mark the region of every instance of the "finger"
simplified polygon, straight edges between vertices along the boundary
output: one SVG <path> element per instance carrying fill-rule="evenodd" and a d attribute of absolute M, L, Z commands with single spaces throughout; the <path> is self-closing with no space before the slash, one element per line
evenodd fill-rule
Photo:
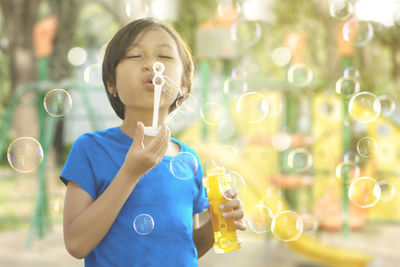
<path fill-rule="evenodd" d="M 144 126 L 142 122 L 140 121 L 137 122 L 137 128 L 134 137 L 134 142 L 133 146 L 136 148 L 141 148 L 143 147 L 144 133 Z"/>
<path fill-rule="evenodd" d="M 235 226 L 240 230 L 245 231 L 247 228 L 246 222 L 245 224 L 242 220 L 237 220 L 235 221 L 234 222 Z"/>
<path fill-rule="evenodd" d="M 224 211 L 225 210 L 239 209 L 243 208 L 243 204 L 241 200 L 237 198 L 228 201 L 221 205 L 220 204 L 220 209 Z"/>
<path fill-rule="evenodd" d="M 147 149 L 149 152 L 154 154 L 162 144 L 165 140 L 168 133 L 167 132 L 166 126 L 164 123 L 161 127 L 160 131 L 155 138 L 154 138 L 148 143 L 147 148 Z"/>
<path fill-rule="evenodd" d="M 244 217 L 244 213 L 242 209 L 238 209 L 240 210 L 236 210 L 228 212 L 222 213 L 222 217 L 225 219 L 242 219 Z"/>
<path fill-rule="evenodd" d="M 237 197 L 238 193 L 238 189 L 236 188 L 232 188 L 230 189 L 229 189 L 224 192 L 224 196 L 227 198 L 231 199 L 235 199 Z"/>
<path fill-rule="evenodd" d="M 158 146 L 154 152 L 154 155 L 158 155 L 160 157 L 160 161 L 166 152 L 168 148 L 169 138 L 169 133 L 167 132 L 163 140 Z"/>

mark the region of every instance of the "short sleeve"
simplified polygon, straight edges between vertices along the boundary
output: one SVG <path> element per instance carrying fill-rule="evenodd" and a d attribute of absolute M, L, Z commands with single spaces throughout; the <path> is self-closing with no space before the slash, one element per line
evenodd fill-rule
<path fill-rule="evenodd" d="M 195 179 L 196 187 L 195 191 L 193 209 L 193 214 L 199 213 L 205 210 L 209 205 L 208 196 L 207 198 L 206 190 L 202 183 L 203 173 L 202 167 L 199 160 L 197 161 L 199 162 L 198 171 L 196 172 Z M 198 160 L 197 156 L 196 157 Z"/>
<path fill-rule="evenodd" d="M 76 183 L 85 191 L 91 196 L 94 201 L 97 197 L 96 190 L 96 186 L 94 173 L 89 156 L 90 154 L 90 145 L 91 141 L 89 136 L 85 135 L 82 135 L 75 141 L 70 151 L 60 176 L 60 178 L 65 185 L 67 185 L 68 181 L 73 181 Z"/>

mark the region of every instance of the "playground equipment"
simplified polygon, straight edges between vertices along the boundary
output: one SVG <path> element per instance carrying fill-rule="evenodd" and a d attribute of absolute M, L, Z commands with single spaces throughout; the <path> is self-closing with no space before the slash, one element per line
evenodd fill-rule
<path fill-rule="evenodd" d="M 92 129 L 99 129 L 99 121 L 96 117 L 91 103 L 88 96 L 88 91 L 94 88 L 87 84 L 70 80 L 65 80 L 58 83 L 47 81 L 34 82 L 22 85 L 15 92 L 8 108 L 3 115 L 1 120 L 0 139 L 0 153 L 6 153 L 7 150 L 9 134 L 15 110 L 22 95 L 29 91 L 34 91 L 36 95 L 36 104 L 40 127 L 39 140 L 43 150 L 43 161 L 37 171 L 37 179 L 38 187 L 35 208 L 30 224 L 30 228 L 26 247 L 30 248 L 36 232 L 41 239 L 45 234 L 46 230 L 51 226 L 51 218 L 49 217 L 48 204 L 49 200 L 48 191 L 46 185 L 46 174 L 48 158 L 54 140 L 56 128 L 56 124 L 59 119 L 48 115 L 44 109 L 43 100 L 46 92 L 53 88 L 63 88 L 67 90 L 77 90 L 80 94 L 84 103 L 91 125 Z"/>

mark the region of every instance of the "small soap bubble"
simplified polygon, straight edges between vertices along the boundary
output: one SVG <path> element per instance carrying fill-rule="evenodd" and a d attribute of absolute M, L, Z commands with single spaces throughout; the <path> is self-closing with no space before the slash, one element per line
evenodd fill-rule
<path fill-rule="evenodd" d="M 43 161 L 43 150 L 39 142 L 35 139 L 31 137 L 20 137 L 12 142 L 9 146 L 7 151 L 7 155 L 8 161 L 11 167 L 16 171 L 22 173 L 29 173 L 35 171 Z"/>
<path fill-rule="evenodd" d="M 70 63 L 71 64 L 75 66 L 80 66 L 85 62 L 87 58 L 87 54 L 86 50 L 80 47 L 75 47 L 70 49 L 67 55 L 68 60 Z"/>
<path fill-rule="evenodd" d="M 214 167 L 231 167 L 237 164 L 238 159 L 239 155 L 238 151 L 233 147 L 228 145 L 220 145 L 215 148 L 215 153 L 211 155 L 211 160 Z"/>
<path fill-rule="evenodd" d="M 240 19 L 231 26 L 231 37 L 233 41 L 237 41 L 238 42 L 242 45 L 248 47 L 252 46 L 260 40 L 262 33 L 261 27 L 257 21 L 253 21 L 245 19 Z"/>
<path fill-rule="evenodd" d="M 229 94 L 232 96 L 237 96 L 242 94 L 248 91 L 248 86 L 247 82 L 244 79 L 231 77 L 225 80 L 223 89 L 225 94 Z"/>
<path fill-rule="evenodd" d="M 256 123 L 261 121 L 267 116 L 269 109 L 269 105 L 267 100 L 262 94 L 255 92 L 249 92 L 241 95 L 238 99 L 236 106 L 236 112 L 240 121 L 244 121 L 250 123 Z"/>
<path fill-rule="evenodd" d="M 362 123 L 368 123 L 374 121 L 379 115 L 381 111 L 381 105 L 379 100 L 374 94 L 367 92 L 360 92 L 351 97 L 348 108 L 350 116 L 355 120 Z"/>
<path fill-rule="evenodd" d="M 357 150 L 360 156 L 364 158 L 369 158 L 374 156 L 377 151 L 378 147 L 378 143 L 377 142 L 374 138 L 370 137 L 364 137 L 360 139 L 359 139 L 357 143 Z"/>
<path fill-rule="evenodd" d="M 360 78 L 360 74 L 358 70 L 352 66 L 347 67 L 344 71 L 344 73 L 343 73 L 345 78 L 351 78 L 358 79 Z"/>
<path fill-rule="evenodd" d="M 303 172 L 309 170 L 312 165 L 313 161 L 313 159 L 312 155 L 307 149 L 303 148 L 296 148 L 289 152 L 287 160 L 288 160 L 288 167 L 298 172 Z"/>
<path fill-rule="evenodd" d="M 371 23 L 366 21 L 362 21 L 355 18 L 348 20 L 345 24 L 344 24 L 342 32 L 343 32 L 343 39 L 348 42 L 356 46 L 364 46 L 370 42 L 374 34 L 373 28 Z"/>
<path fill-rule="evenodd" d="M 198 110 L 196 109 L 197 105 L 197 101 L 195 97 L 191 94 L 186 94 L 181 98 L 179 98 L 176 102 L 176 106 L 179 112 L 185 114 L 193 113 Z"/>
<path fill-rule="evenodd" d="M 318 231 L 319 225 L 319 221 L 316 216 L 310 214 L 304 213 L 306 214 L 301 214 L 300 216 L 303 223 L 303 232 L 310 235 L 314 234 Z"/>
<path fill-rule="evenodd" d="M 271 229 L 271 225 L 273 218 L 273 214 L 271 210 L 266 206 L 262 204 L 258 204 L 250 209 L 247 213 L 246 211 L 247 222 L 250 229 L 254 232 L 259 234 L 269 232 Z"/>
<path fill-rule="evenodd" d="M 379 200 L 381 196 L 381 188 L 374 178 L 368 177 L 359 177 L 351 183 L 348 192 L 348 196 L 352 203 L 357 206 L 363 208 L 368 208 L 374 206 Z"/>
<path fill-rule="evenodd" d="M 313 79 L 313 73 L 311 69 L 304 64 L 300 63 L 299 63 L 292 65 L 289 69 L 287 75 L 288 81 L 296 86 L 301 87 L 303 87 L 309 85 Z"/>
<path fill-rule="evenodd" d="M 63 116 L 69 112 L 72 106 L 72 99 L 70 95 L 66 90 L 62 89 L 52 89 L 46 93 L 43 104 L 45 109 L 48 114 L 55 117 L 59 117 Z"/>
<path fill-rule="evenodd" d="M 208 102 L 201 107 L 200 111 L 200 115 L 202 119 L 206 124 L 211 125 L 217 125 L 223 118 L 223 109 L 221 105 L 216 103 Z"/>
<path fill-rule="evenodd" d="M 353 180 L 358 177 L 359 177 L 360 173 L 360 168 L 354 162 L 350 161 L 351 162 L 342 162 L 338 164 L 335 171 L 336 177 L 336 178 L 340 179 Z"/>
<path fill-rule="evenodd" d="M 341 78 L 337 80 L 335 89 L 337 94 L 345 96 L 349 96 L 359 92 L 360 90 L 360 84 L 359 80 L 353 77 L 341 77 Z"/>
<path fill-rule="evenodd" d="M 136 216 L 133 222 L 133 225 L 135 232 L 141 235 L 146 235 L 152 232 L 154 228 L 154 221 L 152 217 L 148 214 L 140 214 Z"/>
<path fill-rule="evenodd" d="M 102 84 L 102 70 L 100 65 L 98 64 L 92 64 L 85 68 L 83 75 L 83 78 L 85 83 L 97 85 Z"/>
<path fill-rule="evenodd" d="M 170 168 L 171 172 L 175 178 L 182 180 L 186 180 L 194 177 L 198 169 L 198 163 L 196 158 L 192 153 L 188 152 L 180 152 L 177 156 L 173 157 L 170 162 Z"/>
<path fill-rule="evenodd" d="M 271 53 L 272 60 L 275 64 L 282 67 L 288 64 L 290 64 L 289 63 L 291 59 L 291 52 L 289 48 L 285 47 L 278 47 L 273 50 L 272 55 Z"/>
<path fill-rule="evenodd" d="M 231 200 L 236 198 L 243 194 L 244 191 L 246 187 L 246 184 L 244 179 L 241 175 L 241 174 L 235 171 L 229 170 L 228 170 L 223 180 L 222 181 L 219 177 L 219 188 L 221 193 L 225 199 Z"/>
<path fill-rule="evenodd" d="M 275 237 L 282 241 L 288 242 L 293 241 L 298 239 L 303 232 L 303 226 L 304 228 L 303 222 L 300 216 L 296 213 L 290 210 L 286 210 L 279 213 L 275 215 L 272 221 L 271 226 L 271 230 Z"/>
<path fill-rule="evenodd" d="M 351 2 L 347 0 L 331 0 L 329 6 L 329 11 L 331 16 L 340 20 L 345 20 L 349 18 L 352 15 L 353 11 L 353 6 Z"/>
<path fill-rule="evenodd" d="M 353 151 L 349 151 L 345 153 L 343 158 L 343 162 L 347 163 L 351 163 L 351 162 L 356 164 L 360 163 L 360 158 L 358 154 Z"/>
<path fill-rule="evenodd" d="M 223 120 L 218 124 L 217 129 L 218 137 L 222 139 L 222 140 L 226 140 L 231 138 L 234 136 L 235 132 L 235 125 L 233 121 L 231 120 Z"/>
<path fill-rule="evenodd" d="M 390 117 L 394 112 L 396 108 L 396 104 L 394 100 L 390 97 L 386 95 L 382 95 L 378 97 L 381 107 L 381 114 L 386 117 Z"/>
<path fill-rule="evenodd" d="M 396 187 L 390 182 L 386 180 L 382 180 L 378 182 L 381 192 L 381 200 L 385 202 L 389 202 L 390 201 L 395 197 L 396 193 Z"/>

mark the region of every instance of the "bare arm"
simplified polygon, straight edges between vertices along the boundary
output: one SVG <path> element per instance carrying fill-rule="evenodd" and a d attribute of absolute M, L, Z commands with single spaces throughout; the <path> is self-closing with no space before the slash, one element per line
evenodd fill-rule
<path fill-rule="evenodd" d="M 136 177 L 134 179 L 121 171 L 116 176 L 113 181 L 99 198 L 94 202 L 90 195 L 82 189 L 73 181 L 68 182 L 67 191 L 65 199 L 64 216 L 64 240 L 66 248 L 71 255 L 80 259 L 85 257 L 104 237 L 115 220 L 120 210 L 139 179 Z"/>
<path fill-rule="evenodd" d="M 214 235 L 212 227 L 211 218 L 209 218 L 205 224 L 200 227 L 199 226 L 198 214 L 193 216 L 193 240 L 196 246 L 198 257 L 199 258 L 205 254 L 212 247 L 214 243 Z M 236 192 L 232 196 L 232 200 L 226 201 L 220 209 L 224 211 L 223 215 L 225 219 L 234 219 L 236 228 L 242 231 L 245 231 L 247 227 L 246 225 L 242 220 L 244 216 L 243 208 L 243 204 L 241 200 L 236 197 Z"/>
<path fill-rule="evenodd" d="M 207 222 L 203 225 L 200 228 L 199 223 L 199 216 L 200 215 L 196 214 L 193 217 L 193 240 L 195 244 L 197 250 L 198 258 L 199 258 L 208 252 L 209 249 L 213 246 L 214 242 L 213 232 L 212 230 L 211 219 L 209 218 Z"/>
<path fill-rule="evenodd" d="M 134 142 L 131 146 L 125 158 L 124 163 L 119 171 L 105 191 L 94 201 L 89 194 L 82 189 L 73 181 L 68 182 L 64 208 L 64 240 L 67 251 L 73 256 L 77 258 L 83 258 L 94 249 L 107 233 L 114 222 L 121 209 L 140 178 L 145 173 L 160 162 L 168 146 L 168 142 L 170 133 L 164 124 L 159 134 L 144 147 L 143 141 L 144 133 L 144 125 L 139 123 L 138 128 L 135 134 Z"/>

